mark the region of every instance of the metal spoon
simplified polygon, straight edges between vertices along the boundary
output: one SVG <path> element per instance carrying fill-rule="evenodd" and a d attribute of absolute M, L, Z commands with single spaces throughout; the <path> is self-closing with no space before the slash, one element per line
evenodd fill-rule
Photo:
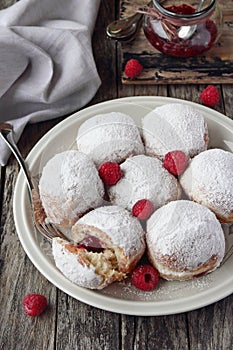
<path fill-rule="evenodd" d="M 143 16 L 141 13 L 135 13 L 134 15 L 121 19 L 115 21 L 110 23 L 107 27 L 106 30 L 107 35 L 112 39 L 119 40 L 125 40 L 134 36 L 138 30 L 141 25 L 142 20 Z"/>
<path fill-rule="evenodd" d="M 189 39 L 194 33 L 196 31 L 197 25 L 194 25 L 190 26 L 183 26 L 179 28 L 178 33 L 178 37 L 185 40 Z M 200 11 L 205 0 L 200 0 L 200 1 L 195 11 L 195 12 L 199 12 Z"/>
<path fill-rule="evenodd" d="M 112 22 L 107 26 L 106 31 L 107 34 L 109 38 L 114 39 L 120 41 L 125 41 L 133 38 L 141 25 L 143 14 L 139 13 L 135 13 L 134 15 L 121 19 Z M 183 26 L 179 28 L 178 33 L 178 37 L 186 40 L 192 36 L 195 31 L 197 26 L 193 25 L 194 26 Z M 205 0 L 200 0 L 200 1 L 195 11 L 196 12 L 198 12 L 201 8 Z"/>

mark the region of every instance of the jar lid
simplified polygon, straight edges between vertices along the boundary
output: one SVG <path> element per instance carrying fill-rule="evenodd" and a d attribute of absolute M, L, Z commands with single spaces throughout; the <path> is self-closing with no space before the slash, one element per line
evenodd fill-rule
<path fill-rule="evenodd" d="M 207 6 L 203 9 L 199 11 L 195 12 L 191 14 L 185 14 L 175 13 L 171 11 L 170 11 L 161 5 L 163 2 L 163 0 L 161 1 L 153 0 L 153 3 L 156 9 L 162 14 L 172 19 L 180 19 L 180 20 L 189 22 L 196 19 L 200 19 L 204 18 L 210 14 L 213 10 L 215 8 L 216 0 L 211 0 L 208 6 Z"/>

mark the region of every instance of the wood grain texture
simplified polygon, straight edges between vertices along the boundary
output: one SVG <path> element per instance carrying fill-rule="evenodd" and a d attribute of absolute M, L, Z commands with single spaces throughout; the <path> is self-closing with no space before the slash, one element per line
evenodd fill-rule
<path fill-rule="evenodd" d="M 1 206 L 0 287 L 0 342 L 2 350 L 95 350 L 224 350 L 233 349 L 232 322 L 233 295 L 219 302 L 201 309 L 185 313 L 175 315 L 155 317 L 137 317 L 117 314 L 98 309 L 74 299 L 55 287 L 35 268 L 26 255 L 18 239 L 13 220 L 12 205 L 14 188 L 19 169 L 13 156 L 5 168 L 1 168 L 1 174 L 0 178 L 2 195 Z M 100 10 L 95 29 L 93 40 L 93 48 L 98 71 L 102 80 L 102 84 L 96 95 L 89 105 L 115 98 L 130 96 L 167 96 L 185 99 L 199 103 L 199 95 L 203 85 L 169 84 L 121 84 L 121 50 L 120 45 L 106 38 L 105 28 L 108 23 L 118 16 L 118 0 L 101 1 Z M 42 136 L 57 123 L 67 116 L 58 119 L 27 126 L 19 142 L 19 147 L 25 157 Z M 49 301 L 49 306 L 45 312 L 36 318 L 31 318 L 23 313 L 21 301 L 25 294 L 31 292 L 38 292 L 46 295 Z M 221 94 L 221 100 L 216 109 L 233 118 L 232 100 L 233 96 L 233 84 L 218 84 Z"/>
<path fill-rule="evenodd" d="M 165 55 L 156 50 L 147 40 L 144 35 L 143 29 L 141 29 L 134 40 L 130 42 L 121 44 L 121 61 L 122 83 L 127 84 L 204 84 L 233 83 L 233 0 L 228 1 L 220 1 L 223 14 L 223 28 L 221 37 L 215 45 L 209 51 L 202 55 L 188 58 L 178 58 Z M 124 73 L 124 68 L 127 61 L 132 58 L 139 60 L 144 68 L 142 73 L 137 77 L 133 79 L 127 78 Z M 136 9 L 145 4 L 145 0 L 128 1 L 120 0 L 120 17 L 124 17 L 134 13 Z"/>
<path fill-rule="evenodd" d="M 16 0 L 1 0 L 0 3 L 0 10 L 8 7 L 12 5 L 18 1 Z"/>

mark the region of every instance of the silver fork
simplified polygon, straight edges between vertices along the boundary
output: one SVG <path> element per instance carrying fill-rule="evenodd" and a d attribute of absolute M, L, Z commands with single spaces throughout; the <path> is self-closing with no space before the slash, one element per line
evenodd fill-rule
<path fill-rule="evenodd" d="M 36 229 L 45 237 L 51 241 L 53 238 L 58 237 L 69 240 L 55 225 L 46 221 L 46 215 L 43 208 L 40 198 L 39 193 L 37 186 L 33 183 L 32 176 L 27 168 L 26 163 L 21 154 L 14 140 L 13 133 L 13 128 L 11 124 L 7 123 L 0 123 L 0 135 L 5 142 L 11 150 L 16 158 L 25 176 L 29 192 L 30 200 L 31 201 L 33 222 Z"/>

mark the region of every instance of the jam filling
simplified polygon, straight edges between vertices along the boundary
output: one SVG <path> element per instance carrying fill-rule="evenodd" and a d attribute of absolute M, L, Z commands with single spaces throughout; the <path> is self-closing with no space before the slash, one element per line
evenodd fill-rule
<path fill-rule="evenodd" d="M 189 57 L 199 55 L 208 50 L 212 46 L 216 39 L 217 35 L 217 28 L 214 22 L 209 19 L 204 22 L 197 24 L 196 32 L 194 34 L 191 38 L 187 39 L 176 38 L 171 41 L 165 38 L 158 36 L 154 31 L 151 20 L 149 18 L 147 27 L 144 27 L 144 31 L 145 35 L 149 41 L 155 48 L 161 52 L 171 56 L 178 57 Z M 195 12 L 195 9 L 189 5 L 184 4 L 177 6 L 171 6 L 167 7 L 168 10 L 175 13 L 184 14 L 191 14 Z"/>
<path fill-rule="evenodd" d="M 86 236 L 83 240 L 78 243 L 77 248 L 80 249 L 85 249 L 90 252 L 96 253 L 100 253 L 104 251 L 105 249 L 102 244 L 101 240 L 94 236 L 90 235 L 88 236 Z"/>

